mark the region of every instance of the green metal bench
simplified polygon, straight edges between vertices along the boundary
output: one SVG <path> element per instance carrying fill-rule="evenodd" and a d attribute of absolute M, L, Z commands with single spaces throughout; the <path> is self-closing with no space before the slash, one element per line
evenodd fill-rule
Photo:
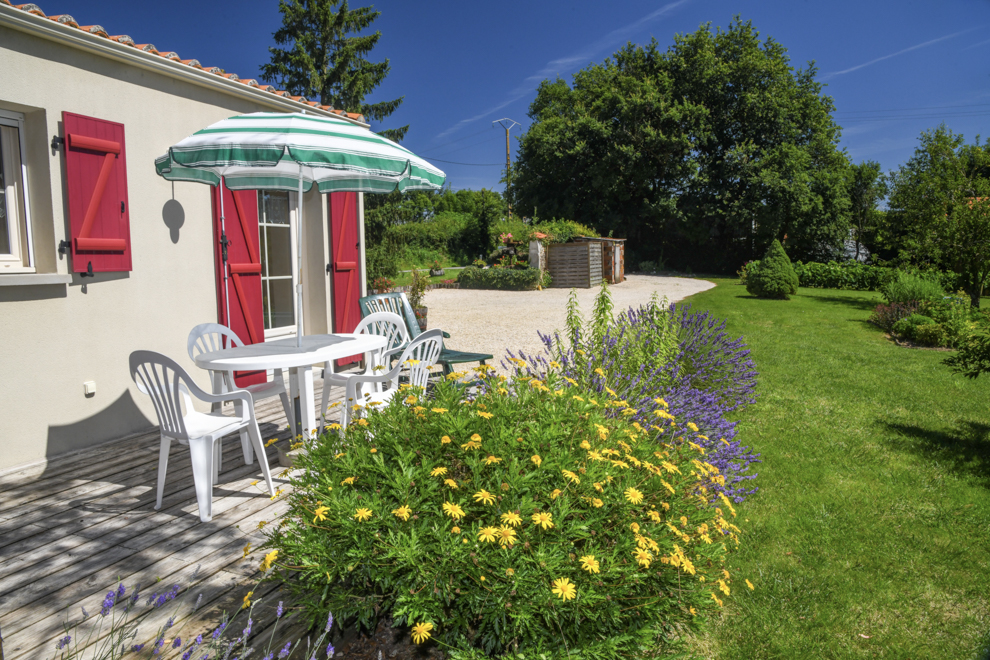
<path fill-rule="evenodd" d="M 376 294 L 363 297 L 359 299 L 362 318 L 372 313 L 379 312 L 391 312 L 403 318 L 411 341 L 422 333 L 414 312 L 405 293 L 399 293 Z M 493 355 L 452 350 L 444 347 L 441 352 L 438 361 L 442 366 L 444 375 L 454 372 L 453 365 L 477 362 L 484 366 L 487 360 L 493 360 Z M 442 332 L 444 338 L 451 338 L 447 332 Z"/>

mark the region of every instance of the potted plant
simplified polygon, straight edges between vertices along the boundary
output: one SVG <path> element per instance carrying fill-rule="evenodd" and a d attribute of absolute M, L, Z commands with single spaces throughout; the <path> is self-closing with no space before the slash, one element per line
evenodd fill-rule
<path fill-rule="evenodd" d="M 428 308 L 423 305 L 423 300 L 429 284 L 429 278 L 418 270 L 414 268 L 411 272 L 411 284 L 408 294 L 408 298 L 414 312 L 421 331 L 427 330 L 427 316 Z"/>
<path fill-rule="evenodd" d="M 444 275 L 444 270 L 441 264 L 438 260 L 434 260 L 433 264 L 429 270 L 430 276 L 440 276 Z"/>

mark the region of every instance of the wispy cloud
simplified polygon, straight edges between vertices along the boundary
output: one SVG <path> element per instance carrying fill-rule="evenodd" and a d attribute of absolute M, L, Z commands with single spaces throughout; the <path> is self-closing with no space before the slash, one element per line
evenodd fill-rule
<path fill-rule="evenodd" d="M 935 39 L 929 40 L 884 56 L 879 57 L 858 65 L 840 71 L 829 73 L 822 78 L 826 79 L 841 75 L 847 74 L 886 60 L 920 49 L 925 48 L 956 37 L 980 28 L 981 27 L 975 27 L 943 36 Z"/>
<path fill-rule="evenodd" d="M 667 4 L 660 8 L 633 22 L 614 30 L 572 55 L 550 61 L 541 69 L 521 82 L 517 87 L 510 91 L 503 101 L 473 116 L 463 119 L 436 136 L 437 139 L 445 137 L 465 126 L 485 118 L 508 106 L 529 93 L 542 81 L 554 75 L 571 71 L 576 67 L 593 59 L 595 55 L 620 43 L 626 41 L 645 25 L 669 13 L 691 0 L 677 0 Z"/>
<path fill-rule="evenodd" d="M 990 39 L 986 40 L 983 40 L 967 47 L 963 50 L 967 50 L 988 44 L 990 44 Z"/>

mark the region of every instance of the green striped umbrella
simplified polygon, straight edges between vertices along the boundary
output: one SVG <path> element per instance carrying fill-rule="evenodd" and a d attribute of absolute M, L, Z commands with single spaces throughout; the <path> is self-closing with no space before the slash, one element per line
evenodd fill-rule
<path fill-rule="evenodd" d="M 316 184 L 320 193 L 339 192 L 387 193 L 396 190 L 438 189 L 444 184 L 445 174 L 400 145 L 344 119 L 296 113 L 251 113 L 222 120 L 186 138 L 170 148 L 168 153 L 155 161 L 157 173 L 169 181 L 190 181 L 225 186 L 233 190 L 269 189 L 299 192 L 297 217 L 301 219 L 301 196 Z M 299 264 L 297 330 L 297 345 L 301 345 L 302 329 L 302 243 L 300 221 L 298 235 Z"/>

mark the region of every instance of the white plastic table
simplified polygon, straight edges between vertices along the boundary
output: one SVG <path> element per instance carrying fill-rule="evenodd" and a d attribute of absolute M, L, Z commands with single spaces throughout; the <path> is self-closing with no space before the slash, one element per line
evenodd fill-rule
<path fill-rule="evenodd" d="M 279 368 L 289 370 L 290 396 L 295 402 L 295 435 L 308 436 L 309 432 L 318 428 L 315 407 L 312 367 L 351 355 L 372 352 L 383 348 L 387 341 L 385 337 L 372 334 L 341 334 L 303 336 L 300 347 L 294 337 L 236 347 L 200 354 L 194 359 L 197 366 L 210 371 L 258 371 Z"/>

